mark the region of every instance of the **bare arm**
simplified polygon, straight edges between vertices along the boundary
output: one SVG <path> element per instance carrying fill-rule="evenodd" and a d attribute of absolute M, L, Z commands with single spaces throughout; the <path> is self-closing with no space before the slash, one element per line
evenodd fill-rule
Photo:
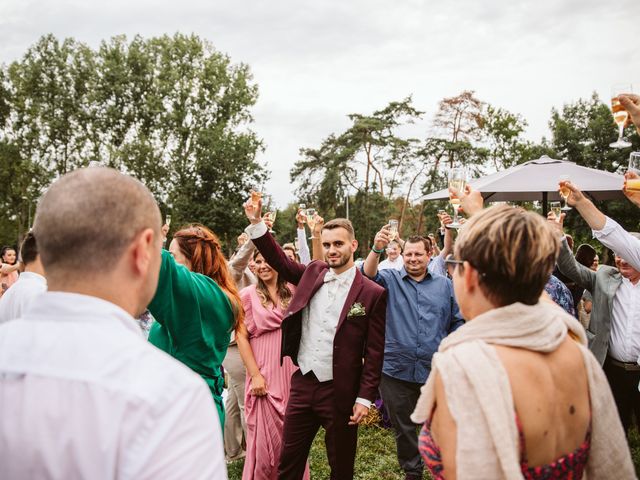
<path fill-rule="evenodd" d="M 640 96 L 632 94 L 627 94 L 623 95 L 619 95 L 619 100 L 621 104 L 629 114 L 628 122 L 630 121 L 634 124 L 639 135 L 640 135 Z M 628 126 L 628 124 L 624 126 Z"/>
<path fill-rule="evenodd" d="M 366 276 L 370 278 L 373 278 L 377 276 L 380 253 L 377 253 L 372 249 L 369 253 L 363 265 L 363 271 Z M 375 250 L 382 251 L 386 248 L 390 241 L 390 234 L 389 225 L 386 225 L 375 235 L 373 247 Z"/>
<path fill-rule="evenodd" d="M 626 197 L 633 203 L 640 208 L 640 191 L 636 190 L 632 190 L 627 188 L 627 181 L 634 179 L 640 179 L 640 175 L 634 171 L 628 170 L 625 175 L 625 181 L 623 191 Z"/>
<path fill-rule="evenodd" d="M 594 204 L 582 194 L 581 190 L 575 185 L 568 181 L 564 181 L 559 184 L 560 187 L 567 187 L 571 192 L 567 199 L 567 203 L 577 209 L 580 214 L 593 230 L 600 230 L 605 226 L 606 220 L 606 216 L 596 208 Z"/>
<path fill-rule="evenodd" d="M 236 334 L 236 339 L 240 355 L 251 380 L 250 394 L 257 396 L 262 396 L 267 394 L 267 384 L 259 369 L 249 341 L 249 335 L 246 326 L 244 322 L 240 322 Z"/>
<path fill-rule="evenodd" d="M 313 255 L 312 259 L 315 260 L 324 261 L 324 254 L 322 246 L 321 236 L 321 232 L 324 225 L 324 219 L 320 216 L 316 214 L 315 218 L 316 222 L 312 234 L 313 237 L 312 242 L 312 251 Z"/>
<path fill-rule="evenodd" d="M 433 413 L 431 428 L 434 441 L 436 442 L 440 449 L 443 465 L 443 474 L 447 480 L 455 480 L 457 477 L 456 456 L 457 440 L 457 427 L 454 419 L 448 407 L 444 386 L 440 375 L 436 371 L 435 382 L 436 407 Z"/>
<path fill-rule="evenodd" d="M 19 270 L 21 266 L 21 262 L 16 262 L 14 265 L 6 264 L 5 263 L 1 264 L 0 269 L 0 274 L 6 275 L 15 271 Z"/>
<path fill-rule="evenodd" d="M 445 228 L 443 247 L 440 253 L 441 257 L 445 258 L 452 252 L 453 248 L 453 231 L 449 228 Z M 452 218 L 447 214 L 445 213 L 441 215 L 441 221 L 445 226 L 453 222 Z"/>

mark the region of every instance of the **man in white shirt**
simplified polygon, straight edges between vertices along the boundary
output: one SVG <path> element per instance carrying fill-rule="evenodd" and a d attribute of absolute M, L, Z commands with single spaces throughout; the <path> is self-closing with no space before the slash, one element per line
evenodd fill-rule
<path fill-rule="evenodd" d="M 400 271 L 404 265 L 404 261 L 401 255 L 401 247 L 397 241 L 391 241 L 385 249 L 387 257 L 385 260 L 381 261 L 378 267 L 378 270 L 390 269 L 394 269 Z"/>
<path fill-rule="evenodd" d="M 20 249 L 20 253 L 21 261 L 24 266 L 24 271 L 20 276 L 18 280 L 0 299 L 0 324 L 13 319 L 19 318 L 33 302 L 35 298 L 47 290 L 47 286 L 43 268 L 40 259 L 35 238 L 31 231 L 25 236 Z"/>
<path fill-rule="evenodd" d="M 331 468 L 331 479 L 349 479 L 354 477 L 354 464 L 357 441 L 357 426 L 367 415 L 372 402 L 376 399 L 384 350 L 386 294 L 383 288 L 366 278 L 355 268 L 353 254 L 358 249 L 351 221 L 344 219 L 335 219 L 322 225 L 321 238 L 325 261 L 312 261 L 306 266 L 290 260 L 271 236 L 260 216 L 260 201 L 257 207 L 249 202 L 244 207 L 251 224 L 246 230 L 256 247 L 279 276 L 297 287 L 282 321 L 281 357 L 289 356 L 300 369 L 293 374 L 283 429 L 283 442 L 278 471 L 278 480 L 302 480 L 310 447 L 320 426 L 324 427 L 328 461 Z"/>
<path fill-rule="evenodd" d="M 595 205 L 587 198 L 582 193 L 578 187 L 570 182 L 562 182 L 560 183 L 570 189 L 571 193 L 566 201 L 571 205 L 575 207 L 592 229 L 593 235 L 596 238 L 604 245 L 614 251 L 615 254 L 623 258 L 636 270 L 640 271 L 640 239 L 636 238 L 628 232 L 623 229 L 619 224 L 599 211 Z"/>
<path fill-rule="evenodd" d="M 134 319 L 144 311 L 157 287 L 162 242 L 160 212 L 151 193 L 135 179 L 106 168 L 79 169 L 58 179 L 41 198 L 36 214 L 34 230 L 50 290 L 42 294 L 19 320 L 4 323 L 0 331 L 0 478 L 173 479 L 227 479 L 221 430 L 212 397 L 203 379 L 144 340 Z"/>

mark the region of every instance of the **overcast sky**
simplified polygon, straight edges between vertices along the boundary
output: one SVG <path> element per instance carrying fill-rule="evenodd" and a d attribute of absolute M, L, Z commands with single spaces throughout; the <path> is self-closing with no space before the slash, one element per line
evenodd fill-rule
<path fill-rule="evenodd" d="M 300 148 L 317 146 L 329 133 L 342 131 L 348 124 L 347 113 L 369 113 L 412 93 L 416 107 L 426 112 L 424 131 L 440 99 L 460 93 L 464 89 L 475 90 L 478 98 L 522 115 L 529 123 L 527 137 L 536 141 L 547 134 L 551 108 L 590 95 L 594 90 L 607 100 L 612 83 L 635 82 L 636 90 L 640 89 L 640 47 L 637 32 L 640 9 L 639 0 L 539 0 L 533 1 L 465 0 L 457 1 L 435 0 L 320 0 L 312 3 L 304 0 L 191 1 L 112 0 L 96 2 L 88 0 L 0 0 L 0 63 L 15 60 L 42 35 L 50 32 L 61 38 L 69 36 L 95 47 L 105 39 L 118 34 L 151 36 L 193 32 L 211 41 L 217 49 L 230 55 L 233 61 L 250 64 L 261 95 L 253 111 L 255 120 L 253 127 L 264 141 L 267 150 L 260 157 L 272 173 L 268 188 L 281 206 L 295 197 L 288 175 Z"/>

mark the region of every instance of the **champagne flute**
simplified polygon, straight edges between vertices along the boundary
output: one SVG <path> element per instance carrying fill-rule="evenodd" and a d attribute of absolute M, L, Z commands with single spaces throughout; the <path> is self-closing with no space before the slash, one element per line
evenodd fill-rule
<path fill-rule="evenodd" d="M 556 217 L 557 221 L 558 219 L 559 221 L 562 210 L 561 209 L 561 202 L 549 202 L 550 211 L 553 212 Z"/>
<path fill-rule="evenodd" d="M 314 208 L 308 208 L 305 212 L 307 223 L 309 227 L 311 232 L 311 237 L 310 235 L 309 239 L 315 239 L 314 234 L 314 228 L 316 223 L 315 216 L 317 212 Z"/>
<path fill-rule="evenodd" d="M 398 239 L 398 228 L 399 224 L 398 220 L 392 219 L 391 218 L 388 222 L 389 228 L 391 234 L 390 237 L 390 241 L 395 241 L 397 237 Z"/>
<path fill-rule="evenodd" d="M 618 139 L 609 145 L 611 147 L 620 149 L 630 147 L 633 145 L 623 137 L 625 124 L 628 118 L 628 113 L 621 104 L 619 100 L 619 95 L 627 93 L 632 93 L 632 85 L 628 84 L 618 84 L 613 86 L 611 93 L 612 112 L 614 120 L 618 127 Z"/>
<path fill-rule="evenodd" d="M 452 168 L 449 172 L 449 188 L 456 191 L 460 194 L 464 193 L 467 181 L 467 171 L 463 168 Z M 460 200 L 455 193 L 450 193 L 450 202 L 454 211 L 453 223 L 446 225 L 446 227 L 456 229 L 460 228 L 462 224 L 459 220 L 458 213 L 460 206 Z"/>
<path fill-rule="evenodd" d="M 303 223 L 306 223 L 306 204 L 302 203 L 300 203 L 298 207 L 298 211 L 300 214 L 302 218 Z"/>
<path fill-rule="evenodd" d="M 560 188 L 560 195 L 563 201 L 563 206 L 560 211 L 569 212 L 572 208 L 567 204 L 567 200 L 571 192 L 569 188 L 565 186 L 564 186 Z M 559 180 L 561 182 L 565 182 L 569 181 L 569 175 L 560 175 Z"/>
<path fill-rule="evenodd" d="M 251 201 L 253 205 L 256 210 L 258 208 L 258 204 L 261 199 L 263 194 L 262 193 L 260 187 L 253 185 L 250 190 L 251 197 Z"/>
<path fill-rule="evenodd" d="M 169 227 L 171 224 L 171 216 L 172 215 L 168 214 L 165 217 L 165 224 Z"/>
<path fill-rule="evenodd" d="M 440 209 L 437 215 L 440 221 L 440 225 L 439 230 L 440 235 L 444 235 L 445 231 L 444 222 L 443 224 L 442 216 L 446 214 L 446 210 Z"/>
<path fill-rule="evenodd" d="M 640 152 L 631 152 L 629 159 L 629 166 L 628 170 L 640 175 Z M 640 179 L 626 179 L 626 186 L 627 190 L 640 191 Z"/>

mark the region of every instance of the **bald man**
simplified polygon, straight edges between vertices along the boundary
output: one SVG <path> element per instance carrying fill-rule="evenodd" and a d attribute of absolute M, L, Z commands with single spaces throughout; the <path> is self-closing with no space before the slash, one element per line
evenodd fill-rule
<path fill-rule="evenodd" d="M 207 386 L 200 377 L 144 340 L 134 319 L 144 311 L 157 287 L 162 239 L 160 211 L 150 192 L 138 181 L 107 168 L 80 169 L 57 180 L 42 197 L 36 213 L 34 230 L 50 291 L 41 295 L 19 321 L 6 322 L 0 329 L 0 478 L 189 479 L 227 478 L 219 419 Z"/>

